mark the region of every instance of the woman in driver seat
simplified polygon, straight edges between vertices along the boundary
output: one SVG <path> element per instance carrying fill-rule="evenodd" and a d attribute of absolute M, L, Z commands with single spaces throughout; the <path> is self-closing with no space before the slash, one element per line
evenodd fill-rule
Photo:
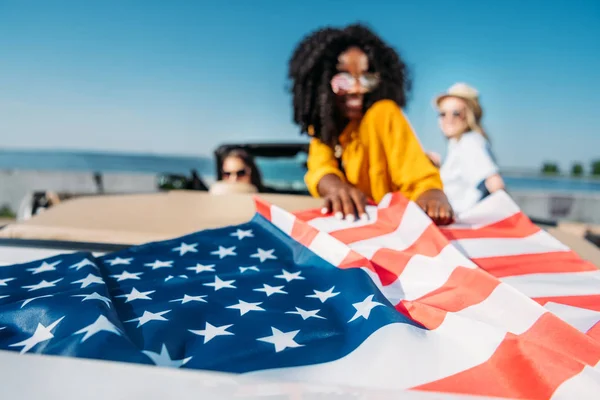
<path fill-rule="evenodd" d="M 292 82 L 294 121 L 300 126 L 301 132 L 311 136 L 305 181 L 311 194 L 325 199 L 324 212 L 333 212 L 337 217 L 346 219 L 367 218 L 365 208 L 368 198 L 378 203 L 386 193 L 397 192 L 414 201 L 438 224 L 449 224 L 453 219 L 453 211 L 444 192 L 439 172 L 426 155 L 402 110 L 406 103 L 406 94 L 410 85 L 405 65 L 396 52 L 365 26 L 352 25 L 342 29 L 324 28 L 309 35 L 297 46 L 289 63 L 289 76 Z"/>
<path fill-rule="evenodd" d="M 230 150 L 223 155 L 222 159 L 220 175 L 221 177 L 221 181 L 235 184 L 238 183 L 250 185 L 254 186 L 258 192 L 262 193 L 271 191 L 263 184 L 261 174 L 252 156 L 246 151 L 242 149 L 236 148 Z"/>

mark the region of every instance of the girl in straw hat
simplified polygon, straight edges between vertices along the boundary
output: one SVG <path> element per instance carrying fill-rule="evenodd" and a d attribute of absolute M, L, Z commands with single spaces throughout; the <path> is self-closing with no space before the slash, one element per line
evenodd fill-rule
<path fill-rule="evenodd" d="M 477 90 L 464 83 L 456 83 L 445 93 L 435 98 L 435 105 L 438 109 L 439 123 L 442 132 L 448 139 L 447 157 L 441 166 L 440 171 L 444 186 L 444 190 L 455 212 L 459 213 L 467 210 L 489 194 L 504 189 L 504 183 L 498 171 L 498 167 L 491 152 L 488 137 L 481 124 L 483 112 L 479 102 L 479 95 Z M 439 166 L 440 159 L 434 155 L 429 155 L 433 162 Z"/>

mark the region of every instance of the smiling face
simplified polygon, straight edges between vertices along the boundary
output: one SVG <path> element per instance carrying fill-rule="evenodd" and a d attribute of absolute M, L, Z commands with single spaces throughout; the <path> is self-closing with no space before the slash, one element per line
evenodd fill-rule
<path fill-rule="evenodd" d="M 455 138 L 470 130 L 469 127 L 466 114 L 467 110 L 467 105 L 465 101 L 456 97 L 447 97 L 442 100 L 439 105 L 439 127 L 447 138 Z"/>
<path fill-rule="evenodd" d="M 362 118 L 363 114 L 363 108 L 364 94 L 369 92 L 375 88 L 380 81 L 377 75 L 369 72 L 369 61 L 367 56 L 364 51 L 357 47 L 352 47 L 341 53 L 338 58 L 337 71 L 331 81 L 331 87 L 337 98 L 337 104 L 343 116 L 351 120 L 356 120 Z"/>

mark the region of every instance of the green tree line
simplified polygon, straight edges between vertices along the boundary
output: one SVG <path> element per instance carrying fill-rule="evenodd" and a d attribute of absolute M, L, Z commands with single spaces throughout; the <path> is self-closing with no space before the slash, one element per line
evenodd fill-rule
<path fill-rule="evenodd" d="M 570 171 L 570 175 L 576 177 L 581 177 L 587 175 L 600 178 L 600 160 L 595 160 L 591 162 L 591 163 L 587 171 L 582 163 L 578 162 L 574 162 L 571 166 Z M 557 175 L 561 174 L 560 168 L 557 163 L 553 162 L 545 162 L 542 166 L 541 173 L 545 175 Z"/>

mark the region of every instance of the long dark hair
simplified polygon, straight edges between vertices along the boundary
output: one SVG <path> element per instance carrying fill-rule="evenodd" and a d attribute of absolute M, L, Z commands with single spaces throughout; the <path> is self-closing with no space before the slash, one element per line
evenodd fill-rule
<path fill-rule="evenodd" d="M 219 176 L 222 176 L 222 172 L 223 164 L 226 159 L 230 157 L 235 157 L 241 159 L 242 161 L 250 170 L 251 183 L 256 187 L 259 192 L 265 191 L 265 186 L 263 185 L 261 173 L 256 164 L 253 156 L 249 154 L 246 150 L 239 148 L 235 148 L 229 150 L 223 154 L 219 174 Z"/>
<path fill-rule="evenodd" d="M 337 57 L 348 48 L 356 46 L 365 52 L 368 57 L 370 71 L 379 73 L 381 82 L 375 90 L 365 96 L 365 111 L 378 100 L 387 99 L 393 100 L 401 107 L 405 106 L 411 86 L 407 67 L 395 50 L 387 45 L 383 40 L 364 25 L 354 24 L 342 29 L 328 27 L 317 30 L 304 38 L 296 48 L 289 62 L 288 76 L 292 84 L 294 122 L 301 128 L 301 133 L 306 134 L 312 128 L 311 134 L 332 146 L 343 129 L 342 120 L 335 104 L 335 95 L 331 89 L 330 82 L 336 72 Z"/>

